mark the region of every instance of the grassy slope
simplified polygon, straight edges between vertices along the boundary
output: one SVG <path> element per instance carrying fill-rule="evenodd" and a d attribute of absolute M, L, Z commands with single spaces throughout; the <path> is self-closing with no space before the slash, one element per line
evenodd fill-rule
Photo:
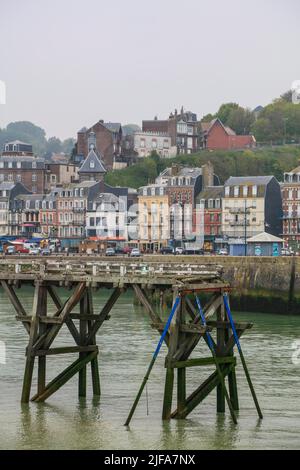
<path fill-rule="evenodd" d="M 136 188 L 147 184 L 153 182 L 155 178 L 165 167 L 169 166 L 173 163 L 179 163 L 192 166 L 200 166 L 208 161 L 214 165 L 215 173 L 219 176 L 222 184 L 229 176 L 239 176 L 274 175 L 280 181 L 282 181 L 283 173 L 292 169 L 297 166 L 300 158 L 300 146 L 287 146 L 282 147 L 258 149 L 254 151 L 249 150 L 239 151 L 202 151 L 193 155 L 185 155 L 170 159 L 161 159 L 154 157 L 149 157 L 138 163 L 125 169 L 111 172 L 106 176 L 106 182 L 114 186 L 126 186 Z"/>

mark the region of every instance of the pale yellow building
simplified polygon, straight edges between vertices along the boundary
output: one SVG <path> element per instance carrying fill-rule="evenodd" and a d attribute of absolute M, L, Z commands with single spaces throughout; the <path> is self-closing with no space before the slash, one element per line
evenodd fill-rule
<path fill-rule="evenodd" d="M 158 251 L 162 246 L 166 246 L 170 237 L 169 216 L 169 208 L 168 197 L 165 186 L 156 184 L 153 184 L 139 188 L 138 205 L 138 218 L 139 232 L 140 248 L 144 251 Z"/>

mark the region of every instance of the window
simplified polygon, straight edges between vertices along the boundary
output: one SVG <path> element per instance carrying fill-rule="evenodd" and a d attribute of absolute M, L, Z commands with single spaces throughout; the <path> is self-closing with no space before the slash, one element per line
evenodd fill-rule
<path fill-rule="evenodd" d="M 36 162 L 34 160 L 32 163 L 32 167 L 34 170 L 37 166 Z"/>
<path fill-rule="evenodd" d="M 91 169 L 95 168 L 95 162 L 93 161 L 90 162 L 90 167 Z"/>
<path fill-rule="evenodd" d="M 35 209 L 38 210 L 39 209 L 39 205 L 40 205 L 38 200 L 36 200 L 35 203 Z"/>
<path fill-rule="evenodd" d="M 33 182 L 37 181 L 37 175 L 36 174 L 32 174 L 32 180 Z"/>
<path fill-rule="evenodd" d="M 8 168 L 12 168 L 13 164 L 12 166 L 12 162 L 8 162 Z"/>
<path fill-rule="evenodd" d="M 140 142 L 140 144 L 141 148 L 145 148 L 145 139 L 141 139 Z"/>
<path fill-rule="evenodd" d="M 9 174 L 8 177 L 8 181 L 12 182 L 13 180 L 13 174 Z"/>
<path fill-rule="evenodd" d="M 253 185 L 252 190 L 252 196 L 257 196 L 257 185 Z"/>
<path fill-rule="evenodd" d="M 225 196 L 229 197 L 230 193 L 230 188 L 231 187 L 227 186 L 225 188 Z"/>
<path fill-rule="evenodd" d="M 17 174 L 16 179 L 17 182 L 21 182 L 22 181 L 22 177 L 21 174 Z"/>
<path fill-rule="evenodd" d="M 17 161 L 17 168 L 20 169 L 21 167 L 21 162 L 19 161 Z"/>
<path fill-rule="evenodd" d="M 157 141 L 158 140 L 154 139 L 152 141 L 152 148 L 155 149 L 157 148 Z"/>
<path fill-rule="evenodd" d="M 248 186 L 243 186 L 243 196 L 246 197 L 247 197 L 248 193 Z"/>
<path fill-rule="evenodd" d="M 0 168 L 4 168 L 4 162 L 2 161 L 0 161 Z"/>
<path fill-rule="evenodd" d="M 234 197 L 238 197 L 239 195 L 239 186 L 235 186 L 234 189 Z"/>

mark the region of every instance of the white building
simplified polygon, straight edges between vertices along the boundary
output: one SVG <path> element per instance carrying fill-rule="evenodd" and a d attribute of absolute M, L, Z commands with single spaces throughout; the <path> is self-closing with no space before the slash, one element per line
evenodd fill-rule
<path fill-rule="evenodd" d="M 91 209 L 86 212 L 86 231 L 88 237 L 97 237 L 97 239 L 102 240 L 120 241 L 120 242 L 128 240 L 127 227 L 127 207 L 126 198 L 122 197 L 123 196 L 118 197 L 113 194 L 107 193 L 100 193 L 98 197 L 93 201 Z"/>
<path fill-rule="evenodd" d="M 155 151 L 158 154 L 163 158 L 168 158 L 175 157 L 177 153 L 177 147 L 171 145 L 171 137 L 165 133 L 135 131 L 133 137 L 133 142 L 134 150 L 140 158 L 146 157 L 151 155 L 151 153 Z"/>

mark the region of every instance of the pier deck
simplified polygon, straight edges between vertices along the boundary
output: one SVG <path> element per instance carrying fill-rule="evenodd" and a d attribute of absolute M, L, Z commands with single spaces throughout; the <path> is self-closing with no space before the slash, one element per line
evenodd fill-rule
<path fill-rule="evenodd" d="M 153 327 L 161 334 L 164 324 L 160 316 L 160 309 L 153 299 L 152 292 L 160 292 L 162 298 L 167 290 L 173 295 L 173 303 L 179 298 L 178 306 L 164 340 L 169 350 L 165 360 L 166 376 L 162 419 L 185 418 L 212 390 L 217 389 L 217 411 L 225 412 L 224 386 L 218 374 L 213 373 L 190 396 L 186 397 L 186 368 L 213 365 L 215 361 L 229 383 L 229 392 L 234 410 L 239 409 L 235 370 L 236 364 L 233 351 L 235 343 L 224 307 L 223 297 L 231 288 L 222 278 L 222 267 L 217 264 L 194 263 L 192 257 L 188 261 L 147 261 L 143 259 L 121 258 L 105 259 L 97 257 L 8 257 L 0 259 L 0 283 L 16 312 L 16 319 L 22 323 L 29 336 L 22 392 L 22 402 L 43 402 L 52 395 L 77 373 L 79 374 L 78 393 L 80 397 L 86 397 L 87 381 L 87 364 L 91 367 L 93 394 L 99 397 L 101 393 L 98 357 L 97 334 L 104 322 L 110 318 L 114 306 L 121 294 L 131 288 L 139 302 L 143 305 Z M 51 382 L 46 383 L 46 360 L 49 355 L 75 354 L 79 356 Z M 216 358 L 190 357 L 203 337 L 207 343 L 207 332 L 215 331 L 214 345 Z M 34 286 L 32 310 L 27 312 L 17 294 L 28 283 Z M 64 324 L 75 342 L 74 346 L 52 346 Z M 100 312 L 96 312 L 93 303 L 93 294 L 101 288 L 110 294 Z M 207 323 L 203 325 L 193 296 L 204 292 L 207 298 L 203 310 Z M 37 392 L 31 397 L 34 366 L 36 359 L 38 363 Z M 177 408 L 172 412 L 172 405 L 175 371 L 177 371 Z M 239 337 L 252 325 L 248 323 L 237 323 L 236 328 Z M 61 299 L 60 289 L 69 292 L 67 300 Z M 215 322 L 211 317 L 216 314 Z"/>

